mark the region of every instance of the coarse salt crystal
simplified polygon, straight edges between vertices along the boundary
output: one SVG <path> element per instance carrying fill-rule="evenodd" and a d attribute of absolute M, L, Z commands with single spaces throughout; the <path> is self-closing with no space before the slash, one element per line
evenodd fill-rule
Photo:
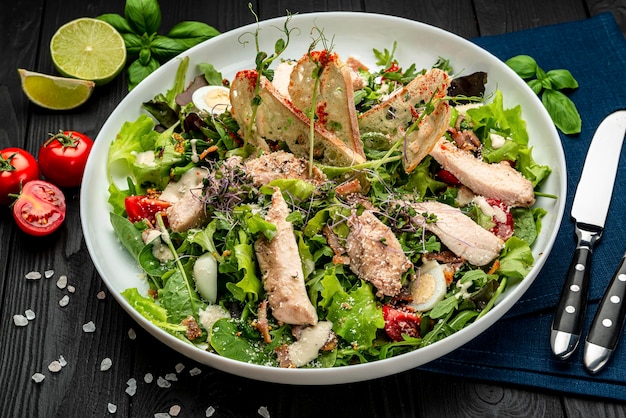
<path fill-rule="evenodd" d="M 125 391 L 129 396 L 134 396 L 136 393 L 137 386 L 137 382 L 135 378 L 130 378 L 127 382 L 127 387 Z"/>
<path fill-rule="evenodd" d="M 13 318 L 14 324 L 17 326 L 25 326 L 27 325 L 29 321 L 28 320 L 25 316 L 20 314 L 17 314 L 13 316 Z"/>
<path fill-rule="evenodd" d="M 179 373 L 183 371 L 185 367 L 185 365 L 181 363 L 177 363 L 175 367 L 176 373 Z"/>
<path fill-rule="evenodd" d="M 179 415 L 179 414 L 181 410 L 181 406 L 177 405 L 174 405 L 170 408 L 169 413 L 170 415 L 174 417 Z"/>
<path fill-rule="evenodd" d="M 208 417 L 212 417 L 216 411 L 216 410 L 213 406 L 209 406 L 206 410 L 205 412 L 205 416 Z"/>
<path fill-rule="evenodd" d="M 146 373 L 146 375 L 144 377 L 144 381 L 149 384 L 150 383 L 152 383 L 154 379 L 153 375 L 150 373 Z"/>
<path fill-rule="evenodd" d="M 116 405 L 112 403 L 108 403 L 107 408 L 108 412 L 112 414 L 116 413 L 117 409 L 117 407 Z"/>
<path fill-rule="evenodd" d="M 170 418 L 170 415 L 167 413 L 156 413 L 155 415 L 154 413 L 154 418 Z"/>
<path fill-rule="evenodd" d="M 128 336 L 130 340 L 135 340 L 136 338 L 136 333 L 134 329 L 132 328 L 131 327 L 128 331 Z"/>
<path fill-rule="evenodd" d="M 71 285 L 68 285 L 67 288 L 68 292 L 71 293 L 75 293 L 75 287 Z"/>
<path fill-rule="evenodd" d="M 270 415 L 268 410 L 267 407 L 263 406 L 261 406 L 258 410 L 258 414 L 264 418 L 270 418 Z"/>
<path fill-rule="evenodd" d="M 172 373 L 169 373 L 165 375 L 165 379 L 169 381 L 176 381 L 178 380 L 176 374 Z"/>
<path fill-rule="evenodd" d="M 34 311 L 33 311 L 29 309 L 25 311 L 25 316 L 29 321 L 34 320 L 36 316 L 34 312 Z"/>
<path fill-rule="evenodd" d="M 48 370 L 51 372 L 55 373 L 59 372 L 62 368 L 62 366 L 59 361 L 55 360 L 48 365 Z"/>
<path fill-rule="evenodd" d="M 57 283 L 56 284 L 59 289 L 64 289 L 67 285 L 67 276 L 65 275 L 61 275 L 57 281 Z"/>
<path fill-rule="evenodd" d="M 40 272 L 35 271 L 31 271 L 25 275 L 25 278 L 29 280 L 37 280 L 41 279 L 42 276 Z"/>
<path fill-rule="evenodd" d="M 54 274 L 54 270 L 46 270 L 44 273 L 44 277 L 48 279 L 49 278 L 51 278 Z"/>
<path fill-rule="evenodd" d="M 109 357 L 105 358 L 101 361 L 100 370 L 101 371 L 106 371 L 110 369 L 112 365 L 112 361 Z"/>
<path fill-rule="evenodd" d="M 167 388 L 171 387 L 171 383 L 162 377 L 160 375 L 157 379 L 157 385 L 162 388 Z"/>
<path fill-rule="evenodd" d="M 38 373 L 34 373 L 31 378 L 35 383 L 39 383 L 43 381 L 45 379 L 45 375 L 42 374 L 42 373 L 36 372 Z"/>
<path fill-rule="evenodd" d="M 103 291 L 99 291 L 101 292 L 98 292 L 96 296 L 98 298 L 96 299 L 102 300 L 106 298 L 106 293 Z"/>
<path fill-rule="evenodd" d="M 201 369 L 194 367 L 189 372 L 190 375 L 192 376 L 196 376 L 202 373 Z"/>
<path fill-rule="evenodd" d="M 67 362 L 63 355 L 60 355 L 58 360 L 61 366 L 64 367 L 67 365 Z"/>
<path fill-rule="evenodd" d="M 93 321 L 89 321 L 89 322 L 83 325 L 83 331 L 87 333 L 94 332 L 96 329 L 96 327 Z"/>
<path fill-rule="evenodd" d="M 68 295 L 64 295 L 59 301 L 59 305 L 62 307 L 64 307 L 68 305 L 70 300 Z"/>

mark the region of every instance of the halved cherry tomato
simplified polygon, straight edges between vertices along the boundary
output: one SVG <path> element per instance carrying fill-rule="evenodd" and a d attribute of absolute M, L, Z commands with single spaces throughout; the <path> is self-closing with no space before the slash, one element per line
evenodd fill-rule
<path fill-rule="evenodd" d="M 393 307 L 389 305 L 384 305 L 382 309 L 385 322 L 384 328 L 388 336 L 394 341 L 404 341 L 402 334 L 412 337 L 419 337 L 421 318 L 416 314 L 408 310 Z"/>
<path fill-rule="evenodd" d="M 505 241 L 513 235 L 514 231 L 514 222 L 513 217 L 510 211 L 510 207 L 503 202 L 497 199 L 491 198 L 487 198 L 486 200 L 489 205 L 493 207 L 493 208 L 502 212 L 505 218 L 506 219 L 502 220 L 502 216 L 493 216 L 493 221 L 495 226 L 490 229 L 490 231 Z"/>
<path fill-rule="evenodd" d="M 0 151 L 0 204 L 4 205 L 8 205 L 12 200 L 9 194 L 19 194 L 21 186 L 29 181 L 39 179 L 40 174 L 37 161 L 33 155 L 23 149 L 17 148 L 7 148 Z"/>
<path fill-rule="evenodd" d="M 457 187 L 461 185 L 460 181 L 449 171 L 444 169 L 440 169 L 435 173 L 436 178 L 450 186 Z"/>
<path fill-rule="evenodd" d="M 46 181 L 40 180 L 34 180 L 24 184 L 20 193 L 12 208 L 14 218 L 20 229 L 29 234 L 35 236 L 40 236 L 47 235 L 57 230 L 61 225 L 65 219 L 66 209 L 65 196 L 58 187 Z"/>
<path fill-rule="evenodd" d="M 41 172 L 46 179 L 60 187 L 76 187 L 80 185 L 89 154 L 93 145 L 93 140 L 84 134 L 74 131 L 60 131 L 56 135 L 52 135 L 40 148 L 38 158 Z"/>
<path fill-rule="evenodd" d="M 136 195 L 134 196 L 129 196 L 125 198 L 125 208 L 128 218 L 132 222 L 137 222 L 145 219 L 152 224 L 154 224 L 156 220 L 156 213 L 163 212 L 170 206 L 170 203 L 165 201 L 153 198 L 143 195 Z"/>

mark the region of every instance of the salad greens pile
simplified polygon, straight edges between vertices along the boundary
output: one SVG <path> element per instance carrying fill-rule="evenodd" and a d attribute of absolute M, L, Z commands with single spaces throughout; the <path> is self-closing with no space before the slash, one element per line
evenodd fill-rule
<path fill-rule="evenodd" d="M 376 288 L 356 276 L 347 265 L 333 262 L 334 253 L 322 231 L 328 225 L 341 240 L 350 232 L 346 220 L 354 208 L 335 189 L 346 178 L 325 167 L 330 180 L 318 189 L 301 179 L 279 179 L 259 188 L 244 171 L 225 162 L 232 156 L 246 157 L 251 153 L 229 111 L 214 116 L 196 112 L 192 104 L 179 107 L 173 99 L 184 92 L 187 59 L 182 59 L 174 87 L 145 104 L 145 109 L 168 108 L 125 123 L 110 147 L 108 163 L 110 172 L 122 168 L 127 174 L 127 189 L 110 182 L 111 223 L 121 242 L 141 266 L 151 289 L 147 296 L 132 287 L 122 293 L 129 303 L 151 322 L 180 339 L 223 356 L 255 364 L 279 366 L 276 349 L 295 341 L 292 326 L 278 322 L 268 313 L 270 341 L 265 340 L 258 326 L 265 294 L 253 246 L 258 237 L 273 238 L 277 227 L 264 219 L 274 187 L 280 187 L 291 211 L 287 220 L 293 224 L 304 271 L 307 293 L 321 320 L 331 321 L 337 344 L 304 367 L 332 367 L 369 362 L 394 356 L 434 343 L 467 326 L 488 311 L 505 288 L 522 280 L 534 263 L 531 246 L 541 230 L 542 207 L 513 208 L 514 231 L 498 259 L 483 268 L 462 263 L 457 266 L 446 294 L 430 311 L 415 313 L 419 320 L 419 333 L 394 340 L 388 335 L 384 309 L 403 304 L 400 299 L 376 297 Z M 435 200 L 454 206 L 461 187 L 438 178 L 438 163 L 428 156 L 408 175 L 402 167 L 401 150 L 384 147 L 374 135 L 363 139 L 367 160 L 357 174 L 370 185 L 366 197 L 385 224 L 391 228 L 414 266 L 405 275 L 405 285 L 423 261 L 423 255 L 442 254 L 446 249 L 436 236 L 410 221 L 414 213 L 406 206 L 391 204 L 398 199 Z M 551 169 L 534 161 L 520 107 L 504 109 L 501 91 L 496 91 L 491 98 L 475 97 L 471 99 L 480 103 L 463 112 L 463 128 L 472 130 L 481 142 L 482 158 L 488 162 L 510 161 L 536 188 L 547 178 Z M 171 232 L 161 214 L 135 222 L 129 221 L 125 201 L 130 195 L 156 198 L 169 182 L 195 167 L 205 167 L 210 174 L 204 182 L 202 197 L 208 216 L 207 223 L 184 232 Z M 420 73 L 414 64 L 403 70 L 394 58 L 395 44 L 392 50 L 374 51 L 378 70 L 360 71 L 366 85 L 354 94 L 358 111 L 364 111 Z M 196 290 L 192 269 L 199 256 L 209 253 L 216 259 L 218 272 L 216 300 L 208 300 Z M 152 243 L 145 244 L 142 235 L 156 228 L 174 257 L 163 261 L 156 256 Z M 493 228 L 495 222 L 472 203 L 461 210 L 486 229 Z M 207 82 L 222 83 L 222 76 L 208 63 L 200 66 Z M 224 314 L 205 326 L 200 314 L 218 306 Z M 490 139 L 493 132 L 507 139 L 503 146 L 494 147 Z M 441 60 L 433 65 L 451 72 L 450 62 Z M 147 151 L 155 157 L 148 163 L 137 157 Z M 457 123 L 460 113 L 453 107 L 451 125 Z"/>

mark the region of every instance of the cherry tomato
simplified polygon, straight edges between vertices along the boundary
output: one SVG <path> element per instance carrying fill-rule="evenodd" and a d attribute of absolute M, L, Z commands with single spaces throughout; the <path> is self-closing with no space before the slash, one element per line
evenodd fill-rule
<path fill-rule="evenodd" d="M 93 140 L 84 134 L 74 131 L 59 131 L 59 133 L 50 137 L 42 146 L 39 151 L 39 164 L 41 172 L 46 179 L 60 187 L 76 187 L 80 185 L 88 157 L 93 145 Z"/>
<path fill-rule="evenodd" d="M 451 172 L 444 169 L 439 169 L 435 175 L 437 179 L 451 186 L 456 187 L 460 186 L 461 184 L 460 182 Z"/>
<path fill-rule="evenodd" d="M 493 233 L 505 241 L 513 235 L 514 231 L 514 222 L 513 217 L 510 211 L 510 207 L 500 200 L 492 198 L 486 198 L 487 203 L 495 209 L 502 212 L 498 216 L 494 215 L 493 220 L 495 226 L 490 229 L 492 233 Z"/>
<path fill-rule="evenodd" d="M 394 341 L 404 341 L 403 334 L 412 337 L 419 337 L 421 318 L 413 312 L 403 309 L 393 307 L 389 305 L 384 305 L 382 309 L 385 322 L 384 328 L 388 336 Z"/>
<path fill-rule="evenodd" d="M 137 222 L 145 219 L 152 224 L 154 224 L 156 220 L 156 213 L 163 212 L 170 206 L 170 203 L 165 201 L 153 198 L 143 195 L 136 195 L 134 196 L 129 196 L 125 198 L 125 208 L 128 218 L 132 222 Z"/>
<path fill-rule="evenodd" d="M 0 204 L 4 205 L 8 205 L 12 200 L 9 194 L 19 194 L 22 185 L 29 181 L 39 179 L 40 174 L 37 161 L 33 155 L 23 149 L 17 148 L 7 148 L 0 151 Z"/>
<path fill-rule="evenodd" d="M 24 184 L 20 193 L 12 208 L 14 218 L 21 230 L 33 236 L 41 236 L 50 234 L 59 228 L 65 219 L 66 209 L 65 197 L 61 190 L 54 185 L 46 181 L 40 180 L 34 180 Z"/>

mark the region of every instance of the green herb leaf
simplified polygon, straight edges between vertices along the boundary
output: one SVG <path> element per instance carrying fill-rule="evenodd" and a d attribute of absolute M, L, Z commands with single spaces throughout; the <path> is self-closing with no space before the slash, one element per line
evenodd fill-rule
<path fill-rule="evenodd" d="M 203 73 L 206 80 L 209 85 L 222 85 L 223 76 L 212 64 L 208 63 L 202 63 L 197 66 Z"/>
<path fill-rule="evenodd" d="M 126 34 L 133 33 L 133 30 L 126 19 L 122 16 L 118 14 L 111 13 L 109 14 L 104 14 L 97 17 L 97 19 L 104 21 L 108 23 L 112 26 L 122 35 Z"/>
<path fill-rule="evenodd" d="M 139 84 L 139 83 L 160 66 L 159 62 L 155 58 L 151 58 L 147 65 L 142 65 L 139 60 L 134 61 L 128 68 L 128 76 L 129 90 L 131 90 Z"/>
<path fill-rule="evenodd" d="M 506 60 L 505 64 L 514 70 L 520 77 L 524 79 L 528 79 L 536 76 L 537 72 L 538 66 L 534 58 L 527 55 L 519 55 Z"/>
<path fill-rule="evenodd" d="M 565 134 L 573 134 L 580 133 L 582 122 L 579 114 L 574 103 L 564 94 L 557 90 L 547 89 L 542 93 L 542 102 L 556 126 Z"/>
<path fill-rule="evenodd" d="M 144 41 L 141 36 L 139 36 L 133 33 L 123 33 L 122 36 L 124 40 L 127 53 L 127 60 L 137 58 L 140 51 L 141 51 Z"/>
<path fill-rule="evenodd" d="M 161 14 L 160 7 L 157 0 L 127 0 L 125 7 L 125 16 L 130 26 L 136 34 L 141 35 L 146 34 L 150 35 L 157 32 L 161 24 Z"/>
<path fill-rule="evenodd" d="M 546 73 L 546 77 L 549 79 L 552 86 L 555 90 L 570 89 L 574 89 L 579 87 L 578 83 L 573 76 L 568 70 L 564 69 L 560 69 L 556 70 L 551 70 Z"/>

